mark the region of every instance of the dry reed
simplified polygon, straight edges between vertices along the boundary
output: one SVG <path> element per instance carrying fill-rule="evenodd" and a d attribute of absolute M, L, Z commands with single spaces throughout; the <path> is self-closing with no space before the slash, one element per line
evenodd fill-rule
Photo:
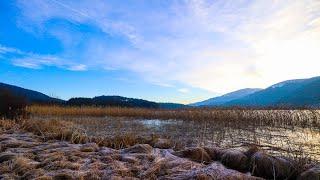
<path fill-rule="evenodd" d="M 307 127 L 320 129 L 320 111 L 312 109 L 300 110 L 264 110 L 230 109 L 220 110 L 222 109 L 198 108 L 194 108 L 173 110 L 155 109 L 131 108 L 109 107 L 76 107 L 54 106 L 30 106 L 26 108 L 28 112 L 34 115 L 51 116 L 75 116 L 82 117 L 80 116 L 103 117 L 107 116 L 118 117 L 127 117 L 147 119 L 169 119 L 182 120 L 205 121 L 217 123 L 222 123 L 226 126 L 235 125 L 251 125 L 256 127 L 260 126 L 279 127 L 283 127 L 287 128 L 294 127 Z"/>
<path fill-rule="evenodd" d="M 69 127 L 67 132 L 58 128 L 53 130 L 60 133 L 57 135 L 51 132 L 49 136 L 62 139 L 68 139 L 75 142 L 96 142 L 100 145 L 116 148 L 128 147 L 138 143 L 151 143 L 159 137 L 172 140 L 174 149 L 178 149 L 183 147 L 193 145 L 200 146 L 215 145 L 222 146 L 226 148 L 235 147 L 240 147 L 253 145 L 258 146 L 270 152 L 283 155 L 297 159 L 314 159 L 319 160 L 320 154 L 318 143 L 313 140 L 319 136 L 320 124 L 320 111 L 315 109 L 295 110 L 281 110 L 225 109 L 196 108 L 171 110 L 157 109 L 127 108 L 111 107 L 77 107 L 55 106 L 30 106 L 26 109 L 31 115 L 31 122 L 37 120 L 40 125 L 51 127 L 55 126 L 62 127 Z M 149 128 L 141 124 L 137 119 L 152 119 L 171 120 L 175 123 L 163 126 L 159 129 Z M 40 135 L 42 133 L 35 130 Z M 31 125 L 33 128 L 38 126 Z"/>

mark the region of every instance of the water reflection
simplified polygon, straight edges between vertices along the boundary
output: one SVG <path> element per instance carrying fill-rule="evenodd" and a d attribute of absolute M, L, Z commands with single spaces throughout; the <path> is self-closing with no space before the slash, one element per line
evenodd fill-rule
<path fill-rule="evenodd" d="M 146 119 L 142 120 L 135 120 L 139 122 L 144 126 L 148 128 L 152 128 L 159 129 L 163 127 L 163 126 L 170 125 L 177 125 L 183 121 L 179 120 L 167 120 L 151 119 Z"/>

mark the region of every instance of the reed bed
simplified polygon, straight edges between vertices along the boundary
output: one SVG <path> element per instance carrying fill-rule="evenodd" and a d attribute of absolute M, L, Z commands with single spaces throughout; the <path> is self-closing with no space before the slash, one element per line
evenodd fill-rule
<path fill-rule="evenodd" d="M 132 108 L 108 107 L 75 107 L 53 106 L 27 106 L 27 111 L 33 115 L 50 116 L 75 116 L 79 117 L 83 116 L 98 117 L 103 117 L 107 116 L 116 117 L 126 117 L 146 119 L 161 119 L 165 120 L 169 119 L 182 120 L 203 121 L 207 121 L 211 123 L 221 123 L 226 126 L 234 126 L 243 125 L 248 126 L 248 125 L 257 127 L 262 126 L 291 128 L 298 127 L 320 129 L 320 110 L 311 109 L 299 110 L 270 110 L 236 109 L 227 109 L 223 110 L 219 109 L 201 108 L 193 108 L 173 110 L 154 109 Z"/>
<path fill-rule="evenodd" d="M 94 142 L 98 145 L 119 149 L 126 148 L 138 144 L 148 144 L 154 147 L 161 148 L 168 148 L 178 151 L 190 147 L 220 147 L 224 149 L 235 149 L 244 151 L 250 147 L 254 147 L 275 157 L 279 157 L 292 160 L 299 167 L 306 167 L 311 164 L 316 164 L 320 162 L 320 111 L 315 109 L 295 110 L 216 109 L 202 108 L 169 110 L 157 109 L 126 108 L 110 107 L 75 107 L 53 106 L 30 106 L 26 108 L 29 115 L 29 119 L 23 119 L 19 121 L 5 120 L 0 120 L 0 131 L 6 132 L 20 130 L 31 132 L 41 137 L 44 141 L 48 142 L 52 139 L 67 141 L 74 143 L 82 143 Z"/>
<path fill-rule="evenodd" d="M 112 136 L 107 136 L 101 133 L 103 128 L 101 126 L 97 133 L 93 133 L 83 124 L 79 124 L 75 121 L 66 120 L 48 119 L 41 119 L 33 118 L 25 120 L 15 121 L 5 119 L 0 119 L 0 133 L 13 133 L 17 132 L 22 131 L 30 132 L 43 138 L 41 139 L 45 142 L 52 140 L 66 141 L 74 144 L 95 143 L 100 146 L 111 147 L 109 148 L 120 149 L 127 148 L 134 145 L 139 144 L 152 144 L 158 137 L 153 135 L 145 136 L 141 136 L 140 134 L 131 132 L 114 133 Z M 115 128 L 113 131 L 118 132 Z M 94 122 L 90 124 L 98 124 Z M 1 145 L 0 150 L 1 152 Z"/>
<path fill-rule="evenodd" d="M 310 159 L 320 162 L 320 111 L 315 109 L 295 110 L 270 110 L 240 109 L 225 109 L 195 108 L 171 110 L 157 109 L 126 108 L 110 107 L 76 107 L 54 106 L 30 106 L 26 109 L 31 115 L 31 120 L 40 123 L 44 121 L 63 121 L 83 130 L 90 139 L 109 147 L 120 148 L 127 147 L 139 143 L 151 143 L 157 138 L 163 138 L 168 139 L 173 143 L 172 148 L 177 149 L 189 146 L 218 146 L 226 148 L 239 148 L 251 146 L 257 146 L 267 151 L 272 154 L 298 159 Z M 157 124 L 150 126 L 149 122 Z M 70 125 L 64 125 L 65 128 Z"/>

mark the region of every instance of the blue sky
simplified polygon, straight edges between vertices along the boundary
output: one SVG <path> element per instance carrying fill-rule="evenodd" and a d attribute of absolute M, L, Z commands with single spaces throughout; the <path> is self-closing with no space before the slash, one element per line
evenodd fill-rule
<path fill-rule="evenodd" d="M 319 75 L 320 59 L 320 2 L 316 0 L 272 0 L 268 1 L 234 0 L 130 0 L 123 1 L 113 0 L 90 0 L 85 1 L 67 0 L 16 0 L 11 1 L 0 1 L 0 82 L 12 84 L 36 90 L 65 99 L 77 96 L 91 97 L 97 95 L 118 95 L 141 98 L 157 101 L 189 103 L 246 87 L 264 87 L 286 79 L 305 78 Z"/>

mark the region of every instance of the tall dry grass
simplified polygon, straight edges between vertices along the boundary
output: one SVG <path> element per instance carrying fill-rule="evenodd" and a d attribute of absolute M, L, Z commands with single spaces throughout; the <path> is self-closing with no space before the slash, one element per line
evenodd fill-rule
<path fill-rule="evenodd" d="M 126 117 L 150 119 L 171 119 L 182 120 L 203 121 L 207 121 L 211 123 L 220 123 L 226 126 L 237 126 L 241 125 L 258 127 L 262 126 L 292 128 L 297 126 L 305 128 L 307 127 L 320 129 L 320 110 L 311 109 L 299 110 L 265 110 L 227 109 L 223 110 L 219 109 L 201 108 L 196 108 L 172 110 L 154 109 L 132 108 L 108 107 L 75 107 L 53 106 L 30 106 L 26 108 L 28 112 L 34 115 L 51 116 L 83 116 L 102 117 L 106 116 L 119 117 Z"/>
<path fill-rule="evenodd" d="M 28 106 L 27 111 L 31 114 L 31 118 L 18 125 L 23 129 L 41 136 L 46 140 L 51 139 L 65 140 L 75 143 L 95 142 L 100 145 L 119 149 L 142 143 L 151 143 L 158 137 L 164 137 L 169 139 L 178 145 L 173 146 L 179 148 L 184 146 L 193 145 L 201 146 L 214 145 L 230 147 L 240 147 L 244 145 L 254 145 L 272 152 L 279 152 L 283 155 L 297 159 L 299 158 L 305 160 L 312 156 L 312 159 L 320 160 L 319 143 L 300 141 L 295 141 L 295 138 L 303 139 L 304 134 L 303 129 L 312 129 L 311 134 L 315 132 L 317 138 L 320 131 L 320 111 L 315 109 L 295 110 L 276 110 L 232 109 L 218 109 L 202 108 L 169 110 L 157 109 L 128 108 L 108 107 L 77 107 L 55 106 Z M 153 129 L 145 129 L 141 128 L 142 124 L 136 122 L 137 119 L 155 119 L 181 121 L 182 123 L 169 125 L 161 128 L 158 132 Z M 286 136 L 297 133 L 303 132 L 297 136 Z M 4 126 L 12 126 L 9 124 L 3 123 Z M 107 116 L 117 118 L 104 118 Z M 126 123 L 131 120 L 133 123 Z M 121 122 L 122 117 L 130 117 L 124 118 Z"/>
<path fill-rule="evenodd" d="M 192 145 L 205 146 L 210 144 L 228 147 L 237 147 L 255 145 L 263 148 L 271 152 L 275 152 L 283 154 L 287 156 L 311 156 L 318 159 L 320 153 L 317 142 L 314 142 L 315 137 L 319 137 L 320 127 L 320 111 L 315 109 L 288 110 L 234 109 L 194 108 L 169 110 L 159 109 L 126 108 L 110 107 L 77 107 L 55 106 L 28 106 L 27 111 L 32 115 L 32 119 L 37 119 L 41 122 L 44 120 L 50 120 L 54 119 L 58 121 L 64 120 L 76 124 L 87 132 L 90 137 L 101 144 L 111 147 L 119 148 L 128 146 L 138 143 L 148 143 L 152 137 L 162 137 L 170 139 L 174 142 L 178 142 L 175 147 L 180 147 Z M 136 120 L 149 119 L 172 120 L 176 123 L 164 126 L 159 129 L 147 128 Z"/>
<path fill-rule="evenodd" d="M 41 137 L 44 141 L 53 140 L 67 141 L 71 143 L 77 144 L 81 144 L 90 142 L 94 142 L 100 146 L 104 146 L 117 149 L 127 148 L 136 144 L 149 144 L 154 141 L 155 136 L 143 137 L 137 135 L 139 134 L 123 132 L 120 134 L 111 137 L 109 136 L 99 136 L 86 133 L 89 132 L 81 126 L 75 122 L 71 121 L 51 119 L 42 120 L 36 119 L 28 119 L 19 121 L 15 121 L 2 119 L 0 122 L 0 133 L 7 132 L 13 133 L 20 131 L 25 131 L 30 132 Z"/>

